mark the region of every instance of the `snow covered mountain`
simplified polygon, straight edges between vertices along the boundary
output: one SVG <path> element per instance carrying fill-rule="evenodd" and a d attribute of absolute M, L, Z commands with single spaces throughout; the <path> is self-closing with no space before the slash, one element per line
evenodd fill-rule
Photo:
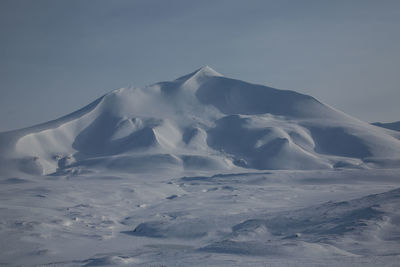
<path fill-rule="evenodd" d="M 250 169 L 328 169 L 341 167 L 362 168 L 400 166 L 400 143 L 397 133 L 387 131 L 356 119 L 324 104 L 310 96 L 291 91 L 275 89 L 225 77 L 207 66 L 170 82 L 162 82 L 141 88 L 122 88 L 106 94 L 85 107 L 62 118 L 32 127 L 0 134 L 0 171 L 7 173 L 17 171 L 34 174 L 58 174 L 75 173 L 103 169 L 117 170 L 123 172 L 207 171 L 212 170 L 226 171 Z"/>
<path fill-rule="evenodd" d="M 400 179 L 400 133 L 363 122 L 334 109 L 309 96 L 290 91 L 279 90 L 224 77 L 207 66 L 173 81 L 157 83 L 143 88 L 124 88 L 110 92 L 80 110 L 59 119 L 24 129 L 0 133 L 0 266 L 280 266 L 398 266 L 400 246 Z"/>

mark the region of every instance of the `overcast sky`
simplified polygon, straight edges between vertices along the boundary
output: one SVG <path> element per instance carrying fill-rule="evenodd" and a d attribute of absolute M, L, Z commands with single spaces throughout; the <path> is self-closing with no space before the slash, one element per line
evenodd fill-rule
<path fill-rule="evenodd" d="M 282 89 L 288 89 L 311 95 L 332 106 L 365 121 L 395 121 L 400 119 L 400 1 L 396 0 L 279 0 L 207 1 L 173 0 L 113 1 L 91 0 L 0 0 L 0 131 L 15 129 L 54 119 L 80 108 L 108 91 L 129 85 L 140 86 L 164 80 L 172 80 L 207 64 L 226 76 Z"/>

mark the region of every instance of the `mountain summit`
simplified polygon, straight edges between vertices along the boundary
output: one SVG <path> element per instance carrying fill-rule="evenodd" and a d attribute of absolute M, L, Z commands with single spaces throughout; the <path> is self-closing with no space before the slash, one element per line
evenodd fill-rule
<path fill-rule="evenodd" d="M 201 76 L 211 77 L 215 76 L 216 77 L 222 77 L 223 75 L 219 73 L 210 67 L 206 65 L 189 74 L 188 74 L 176 79 L 177 80 L 186 80 L 190 79 L 194 77 L 203 77 Z"/>
<path fill-rule="evenodd" d="M 226 171 L 252 169 L 321 169 L 344 168 L 374 168 L 400 165 L 400 141 L 395 134 L 355 119 L 324 104 L 310 96 L 287 90 L 280 90 L 225 77 L 206 66 L 175 80 L 157 83 L 141 88 L 122 88 L 106 94 L 80 110 L 62 118 L 33 127 L 0 134 L 0 172 L 6 173 L 21 172 L 36 174 L 50 174 L 61 175 L 110 169 L 125 172 L 165 172 L 208 171 L 213 170 Z"/>

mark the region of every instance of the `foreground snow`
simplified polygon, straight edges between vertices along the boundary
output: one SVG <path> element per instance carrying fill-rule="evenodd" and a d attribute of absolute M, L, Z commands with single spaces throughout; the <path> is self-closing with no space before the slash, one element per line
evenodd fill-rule
<path fill-rule="evenodd" d="M 105 173 L 71 176 L 38 176 L 1 179 L 0 238 L 1 242 L 0 263 L 4 265 L 19 265 L 60 264 L 67 266 L 135 265 L 140 266 L 261 266 L 266 264 L 274 266 L 326 266 L 375 266 L 379 264 L 394 266 L 398 263 L 400 247 L 400 209 L 399 169 L 387 170 L 291 171 L 260 172 L 178 177 Z"/>

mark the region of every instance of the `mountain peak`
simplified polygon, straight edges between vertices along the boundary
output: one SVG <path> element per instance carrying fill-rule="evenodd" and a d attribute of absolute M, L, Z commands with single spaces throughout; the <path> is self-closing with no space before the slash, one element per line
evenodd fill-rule
<path fill-rule="evenodd" d="M 186 81 L 192 79 L 192 78 L 207 77 L 219 77 L 224 76 L 207 65 L 204 66 L 198 69 L 193 72 L 178 78 L 178 79 L 175 80 L 182 80 Z"/>
<path fill-rule="evenodd" d="M 219 73 L 207 65 L 204 66 L 197 70 L 195 72 L 196 75 L 201 74 L 201 75 L 212 76 L 223 76 L 223 75 Z"/>

